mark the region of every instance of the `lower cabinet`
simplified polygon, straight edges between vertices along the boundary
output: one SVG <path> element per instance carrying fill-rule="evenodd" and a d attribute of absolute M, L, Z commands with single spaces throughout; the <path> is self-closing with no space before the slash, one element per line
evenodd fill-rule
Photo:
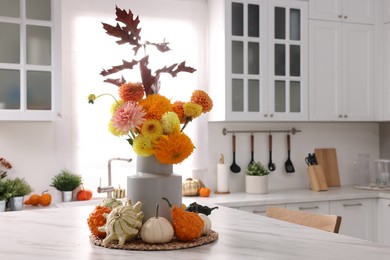
<path fill-rule="evenodd" d="M 390 245 L 390 199 L 379 199 L 378 208 L 378 242 L 383 244 Z"/>
<path fill-rule="evenodd" d="M 354 200 L 349 200 L 329 201 L 329 213 L 333 215 L 338 215 L 342 217 L 342 219 L 339 233 L 345 235 L 353 237 L 367 240 L 372 241 L 374 240 L 374 230 L 376 227 L 376 219 L 374 216 L 374 199 L 356 199 Z"/>
<path fill-rule="evenodd" d="M 329 214 L 329 203 L 328 201 L 325 201 L 321 202 L 312 202 L 298 203 L 294 203 L 286 204 L 286 207 L 287 209 L 304 211 L 321 214 Z"/>
<path fill-rule="evenodd" d="M 237 208 L 240 210 L 250 212 L 256 214 L 265 216 L 266 214 L 266 210 L 267 206 L 273 206 L 278 207 L 285 208 L 285 204 L 274 204 L 270 205 L 262 205 L 248 206 L 244 206 Z"/>

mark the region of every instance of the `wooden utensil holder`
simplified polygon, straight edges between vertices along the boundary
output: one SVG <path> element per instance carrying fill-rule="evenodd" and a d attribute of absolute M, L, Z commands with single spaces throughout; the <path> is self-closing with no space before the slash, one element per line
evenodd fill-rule
<path fill-rule="evenodd" d="M 323 173 L 323 169 L 321 165 L 312 165 L 307 168 L 307 172 L 310 183 L 310 188 L 314 191 L 324 191 L 328 190 L 328 187 L 324 172 Z"/>

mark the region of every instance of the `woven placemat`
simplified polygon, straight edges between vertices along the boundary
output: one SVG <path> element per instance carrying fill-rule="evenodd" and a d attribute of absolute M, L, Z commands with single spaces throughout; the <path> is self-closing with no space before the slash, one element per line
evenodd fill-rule
<path fill-rule="evenodd" d="M 216 241 L 218 238 L 218 233 L 214 231 L 210 231 L 208 234 L 201 237 L 192 241 L 186 242 L 176 241 L 178 240 L 174 239 L 170 242 L 162 244 L 149 244 L 145 243 L 140 239 L 128 242 L 123 245 L 118 245 L 116 241 L 111 242 L 105 246 L 102 245 L 102 239 L 97 237 L 93 235 L 90 235 L 90 241 L 95 245 L 108 248 L 115 249 L 131 250 L 148 251 L 154 251 L 175 250 L 195 247 L 210 243 Z"/>

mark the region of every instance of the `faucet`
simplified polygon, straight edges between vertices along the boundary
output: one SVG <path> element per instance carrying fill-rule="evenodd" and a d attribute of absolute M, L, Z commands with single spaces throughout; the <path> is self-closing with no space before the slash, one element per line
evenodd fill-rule
<path fill-rule="evenodd" d="M 100 183 L 98 189 L 97 187 L 97 192 L 100 193 L 107 193 L 107 198 L 112 198 L 112 192 L 115 190 L 113 186 L 112 185 L 112 181 L 111 166 L 111 162 L 115 160 L 126 161 L 130 163 L 132 161 L 131 157 L 130 159 L 118 158 L 113 158 L 108 161 L 108 186 L 104 187 L 101 186 L 101 180 L 100 178 Z"/>

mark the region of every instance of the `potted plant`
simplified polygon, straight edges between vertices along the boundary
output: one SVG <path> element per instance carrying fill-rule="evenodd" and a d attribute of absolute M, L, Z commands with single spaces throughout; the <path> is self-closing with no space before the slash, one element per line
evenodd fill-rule
<path fill-rule="evenodd" d="M 53 177 L 51 186 L 62 192 L 62 200 L 65 202 L 70 201 L 72 200 L 72 196 L 73 190 L 74 190 L 82 184 L 82 177 L 79 175 L 77 175 L 66 169 L 62 169 L 64 170 L 61 170 L 59 174 L 58 174 Z"/>
<path fill-rule="evenodd" d="M 0 178 L 0 212 L 6 211 L 5 210 L 7 201 L 11 198 L 12 194 L 12 190 L 11 189 L 12 185 L 10 180 L 5 180 L 2 178 Z"/>
<path fill-rule="evenodd" d="M 270 172 L 266 167 L 259 162 L 254 162 L 249 164 L 246 170 L 246 192 L 249 193 L 254 193 L 263 194 L 268 193 L 268 176 Z"/>
<path fill-rule="evenodd" d="M 11 197 L 9 201 L 10 210 L 13 211 L 22 210 L 23 206 L 24 196 L 32 192 L 33 189 L 25 179 L 17 178 L 13 179 L 15 180 L 10 180 L 10 183 Z"/>

